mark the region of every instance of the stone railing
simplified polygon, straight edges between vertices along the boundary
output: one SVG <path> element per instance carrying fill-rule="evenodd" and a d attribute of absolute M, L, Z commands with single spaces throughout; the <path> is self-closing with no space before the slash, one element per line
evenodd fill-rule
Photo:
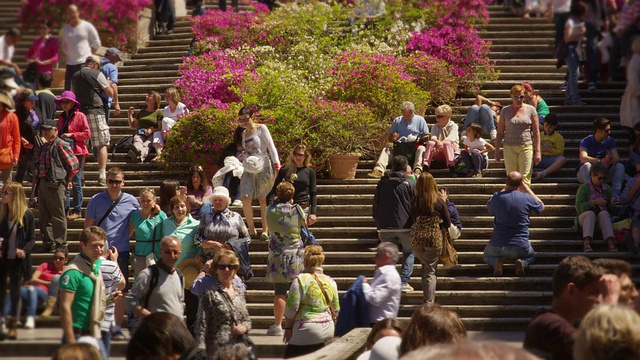
<path fill-rule="evenodd" d="M 330 344 L 315 352 L 302 356 L 294 358 L 294 360 L 354 360 L 364 351 L 367 338 L 371 330 L 370 328 L 356 328 Z"/>

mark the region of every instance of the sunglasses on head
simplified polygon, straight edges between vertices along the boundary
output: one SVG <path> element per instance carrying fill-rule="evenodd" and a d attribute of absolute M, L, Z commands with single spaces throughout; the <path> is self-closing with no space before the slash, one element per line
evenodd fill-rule
<path fill-rule="evenodd" d="M 218 264 L 217 267 L 218 270 L 236 270 L 238 267 L 238 265 L 234 264 Z"/>

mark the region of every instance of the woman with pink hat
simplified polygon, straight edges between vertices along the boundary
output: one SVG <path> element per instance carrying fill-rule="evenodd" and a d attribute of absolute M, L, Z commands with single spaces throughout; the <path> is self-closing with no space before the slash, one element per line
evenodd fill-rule
<path fill-rule="evenodd" d="M 58 136 L 69 144 L 73 153 L 77 157 L 79 164 L 88 155 L 88 151 L 85 141 L 89 139 L 91 135 L 89 125 L 86 116 L 80 110 L 80 104 L 76 99 L 75 94 L 71 91 L 64 91 L 60 97 L 55 100 L 56 104 L 61 107 L 63 111 L 58 120 Z M 70 191 L 67 189 L 65 208 L 68 220 L 75 220 L 82 217 L 81 208 L 83 201 L 82 178 L 82 167 L 72 179 L 73 205 L 70 201 Z"/>
<path fill-rule="evenodd" d="M 5 93 L 0 91 L 0 170 L 2 173 L 0 177 L 2 183 L 6 184 L 10 176 L 13 166 L 17 164 L 20 154 L 21 145 L 19 140 L 20 138 L 19 124 L 17 116 L 9 110 L 14 109 L 14 101 Z"/>

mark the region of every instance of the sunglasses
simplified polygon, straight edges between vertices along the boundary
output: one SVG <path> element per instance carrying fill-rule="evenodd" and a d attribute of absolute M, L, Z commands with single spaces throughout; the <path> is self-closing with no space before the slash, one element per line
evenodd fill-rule
<path fill-rule="evenodd" d="M 2 190 L 2 195 L 6 195 L 4 196 L 9 195 L 14 193 L 12 192 L 11 192 L 4 190 L 3 192 Z"/>
<path fill-rule="evenodd" d="M 181 251 L 179 250 L 165 250 L 167 251 L 163 251 L 163 253 L 173 255 L 177 255 L 181 254 Z"/>
<path fill-rule="evenodd" d="M 62 261 L 67 260 L 63 257 L 53 257 L 53 260 L 56 261 Z"/>
<path fill-rule="evenodd" d="M 119 180 L 109 179 L 107 182 L 112 185 L 118 185 L 122 183 L 122 180 Z"/>
<path fill-rule="evenodd" d="M 519 96 L 513 96 L 513 99 L 520 100 L 522 100 L 526 97 L 523 95 Z"/>
<path fill-rule="evenodd" d="M 242 123 L 247 122 L 251 119 L 248 117 L 244 118 L 238 118 L 238 121 Z"/>
<path fill-rule="evenodd" d="M 443 118 L 446 116 L 442 115 L 436 115 L 436 118 L 440 119 L 438 118 Z"/>
<path fill-rule="evenodd" d="M 596 177 L 598 180 L 602 181 L 606 179 L 606 177 Z"/>
<path fill-rule="evenodd" d="M 238 267 L 238 265 L 234 264 L 218 264 L 217 267 L 218 270 L 236 270 Z"/>
<path fill-rule="evenodd" d="M 294 153 L 294 157 L 305 157 L 306 155 L 304 153 L 300 154 L 302 153 Z"/>

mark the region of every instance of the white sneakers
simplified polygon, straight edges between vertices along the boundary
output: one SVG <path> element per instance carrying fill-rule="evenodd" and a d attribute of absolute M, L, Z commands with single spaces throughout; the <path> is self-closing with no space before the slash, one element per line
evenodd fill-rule
<path fill-rule="evenodd" d="M 267 335 L 274 336 L 280 336 L 284 335 L 284 330 L 283 330 L 281 325 L 276 325 L 274 324 L 270 326 L 267 331 Z"/>
<path fill-rule="evenodd" d="M 35 327 L 35 317 L 33 316 L 27 316 L 26 321 L 24 327 L 26 329 L 34 329 Z"/>

